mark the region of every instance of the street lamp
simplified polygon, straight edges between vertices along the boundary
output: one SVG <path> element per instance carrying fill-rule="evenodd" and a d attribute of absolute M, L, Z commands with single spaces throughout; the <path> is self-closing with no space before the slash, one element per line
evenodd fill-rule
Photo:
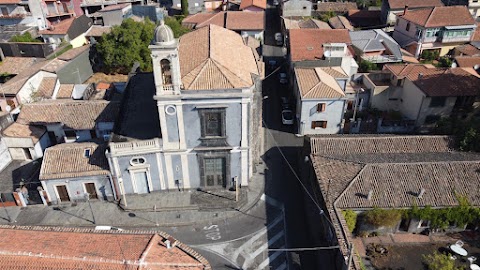
<path fill-rule="evenodd" d="M 93 224 L 96 224 L 95 218 L 92 207 L 91 208 L 90 198 L 90 194 L 87 192 L 85 192 L 84 195 L 86 200 L 87 200 L 89 207 L 90 208 L 93 220 Z"/>

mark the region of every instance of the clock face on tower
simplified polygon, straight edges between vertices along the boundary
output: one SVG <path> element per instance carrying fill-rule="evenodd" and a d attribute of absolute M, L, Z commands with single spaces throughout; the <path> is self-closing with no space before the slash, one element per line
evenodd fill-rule
<path fill-rule="evenodd" d="M 176 113 L 176 107 L 173 105 L 167 105 L 165 108 L 165 113 L 168 115 L 175 115 Z"/>

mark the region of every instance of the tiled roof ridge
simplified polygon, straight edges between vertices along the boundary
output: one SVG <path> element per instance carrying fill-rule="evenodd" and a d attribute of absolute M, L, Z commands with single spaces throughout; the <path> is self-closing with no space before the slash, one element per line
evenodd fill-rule
<path fill-rule="evenodd" d="M 214 59 L 211 59 L 212 63 L 216 66 L 223 75 L 224 77 L 232 87 L 235 87 L 235 84 L 230 80 L 228 75 L 224 72 L 224 70 L 228 70 L 229 71 L 233 74 L 235 74 L 235 73 L 231 71 L 231 70 L 224 66 Z M 245 82 L 243 79 L 237 76 L 235 76 L 239 79 Z M 247 82 L 246 82 L 247 84 L 249 83 Z"/>
<path fill-rule="evenodd" d="M 427 18 L 426 22 L 424 24 L 425 26 L 428 25 L 429 22 L 433 16 L 432 16 L 435 11 L 437 7 L 432 7 L 430 13 Z"/>
<path fill-rule="evenodd" d="M 204 27 L 206 23 L 207 25 L 208 26 L 213 25 L 211 24 L 207 24 L 210 20 L 211 21 L 218 16 L 220 16 L 222 13 L 224 17 L 226 13 L 225 11 L 221 11 L 214 14 L 214 15 L 200 23 L 195 27 Z M 225 21 L 224 19 L 223 26 L 224 28 L 225 26 Z M 198 14 L 201 14 L 199 13 L 195 14 L 194 16 Z"/>

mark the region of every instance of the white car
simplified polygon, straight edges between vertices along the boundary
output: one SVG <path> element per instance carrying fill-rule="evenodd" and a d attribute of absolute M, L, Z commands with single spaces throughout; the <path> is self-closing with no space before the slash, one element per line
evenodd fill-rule
<path fill-rule="evenodd" d="M 282 123 L 285 125 L 293 125 L 294 120 L 294 116 L 292 110 L 286 109 L 287 110 L 282 110 Z"/>
<path fill-rule="evenodd" d="M 283 37 L 282 33 L 278 32 L 277 33 L 276 32 L 274 36 L 276 44 L 278 46 L 284 45 L 283 44 Z"/>
<path fill-rule="evenodd" d="M 288 83 L 287 74 L 283 72 L 281 73 L 279 73 L 279 82 L 282 84 L 286 84 Z"/>

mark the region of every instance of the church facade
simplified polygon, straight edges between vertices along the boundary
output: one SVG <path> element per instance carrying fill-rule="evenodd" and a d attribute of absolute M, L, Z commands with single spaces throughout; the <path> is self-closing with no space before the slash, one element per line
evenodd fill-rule
<path fill-rule="evenodd" d="M 137 73 L 130 78 L 125 91 L 119 118 L 116 124 L 106 153 L 112 176 L 113 184 L 117 199 L 126 194 L 139 194 L 165 190 L 210 189 L 230 189 L 238 183 L 246 187 L 253 172 L 253 164 L 258 161 L 261 150 L 261 63 L 256 59 L 252 49 L 244 44 L 241 36 L 232 31 L 213 25 L 202 28 L 184 35 L 178 41 L 174 38 L 172 30 L 162 23 L 156 30 L 154 42 L 150 47 L 154 70 L 153 73 Z"/>

